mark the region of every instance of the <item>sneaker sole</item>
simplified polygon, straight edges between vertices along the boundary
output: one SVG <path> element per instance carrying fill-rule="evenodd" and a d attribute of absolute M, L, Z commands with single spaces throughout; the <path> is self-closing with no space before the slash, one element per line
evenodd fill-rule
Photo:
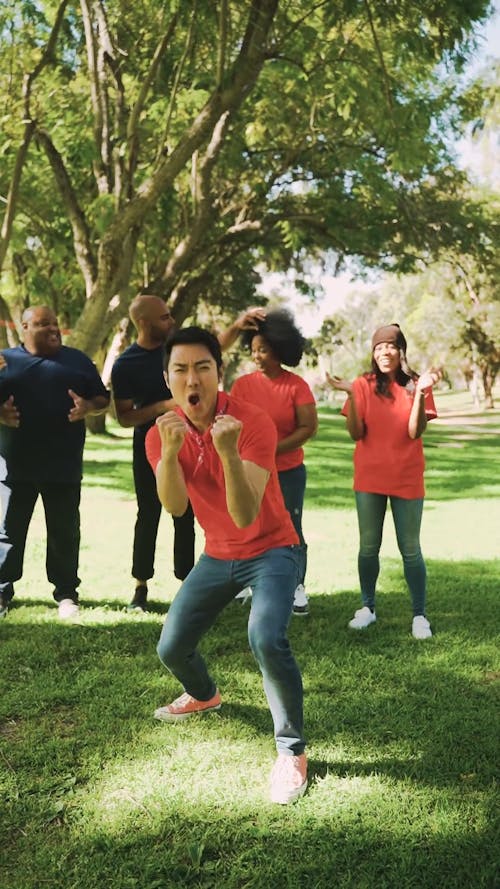
<path fill-rule="evenodd" d="M 309 608 L 306 606 L 297 606 L 292 609 L 292 613 L 297 616 L 308 616 L 309 614 Z"/>
<path fill-rule="evenodd" d="M 367 629 L 371 626 L 376 623 L 376 620 L 372 620 L 374 621 L 370 621 L 370 623 L 361 625 L 356 624 L 351 621 L 348 624 L 348 628 L 352 629 L 353 630 L 365 630 Z"/>
<path fill-rule="evenodd" d="M 286 805 L 291 803 L 303 796 L 307 788 L 308 784 L 307 778 L 304 783 L 300 787 L 296 788 L 292 791 L 290 791 L 288 795 L 284 796 L 280 796 L 271 794 L 271 802 L 282 805 Z"/>
<path fill-rule="evenodd" d="M 221 709 L 221 704 L 219 704 L 214 706 L 205 708 L 200 710 L 195 710 L 185 713 L 178 713 L 178 714 L 169 712 L 166 708 L 159 708 L 154 713 L 154 718 L 160 721 L 168 722 L 172 723 L 182 721 L 193 716 L 200 715 Z"/>

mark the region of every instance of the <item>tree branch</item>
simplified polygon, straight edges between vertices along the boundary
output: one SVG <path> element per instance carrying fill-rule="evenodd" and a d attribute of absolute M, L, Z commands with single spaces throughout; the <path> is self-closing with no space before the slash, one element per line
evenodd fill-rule
<path fill-rule="evenodd" d="M 138 144 L 137 129 L 147 96 L 158 70 L 159 65 L 165 54 L 176 28 L 178 17 L 177 11 L 171 19 L 167 30 L 156 47 L 148 72 L 142 81 L 138 96 L 131 110 L 127 126 L 126 138 L 127 142 L 127 172 L 130 190 L 138 159 Z"/>
<path fill-rule="evenodd" d="M 195 203 L 196 210 L 194 218 L 190 223 L 188 233 L 179 243 L 173 253 L 162 276 L 162 285 L 168 289 L 173 283 L 188 266 L 202 239 L 207 229 L 207 225 L 213 206 L 211 187 L 212 172 L 223 143 L 229 124 L 229 112 L 225 112 L 215 126 L 212 137 L 202 161 L 195 169 L 196 182 L 195 187 L 196 198 Z"/>
<path fill-rule="evenodd" d="M 22 173 L 36 124 L 31 115 L 31 97 L 33 84 L 40 73 L 52 60 L 68 0 L 61 0 L 49 38 L 38 62 L 30 73 L 25 76 L 23 83 L 23 112 L 24 130 L 22 139 L 17 151 L 6 201 L 6 207 L 0 233 L 0 272 L 3 267 L 12 232 L 12 228 L 16 210 Z"/>
<path fill-rule="evenodd" d="M 95 258 L 92 249 L 90 235 L 85 216 L 79 205 L 77 197 L 70 180 L 62 157 L 54 145 L 50 137 L 46 131 L 39 129 L 36 134 L 36 140 L 44 150 L 46 154 L 51 167 L 72 228 L 74 245 L 76 258 L 84 279 L 87 297 L 90 296 L 97 273 Z"/>
<path fill-rule="evenodd" d="M 364 0 L 365 8 L 367 12 L 369 24 L 375 47 L 379 60 L 381 68 L 385 94 L 389 111 L 392 113 L 393 109 L 393 104 L 390 83 L 390 79 L 386 68 L 383 53 L 378 38 L 374 24 L 370 5 L 368 0 Z"/>

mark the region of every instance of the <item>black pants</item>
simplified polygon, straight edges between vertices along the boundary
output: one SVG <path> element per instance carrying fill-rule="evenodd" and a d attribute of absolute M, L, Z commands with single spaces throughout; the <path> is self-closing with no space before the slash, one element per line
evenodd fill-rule
<path fill-rule="evenodd" d="M 68 598 L 78 601 L 77 587 L 80 583 L 78 568 L 80 541 L 80 515 L 79 511 L 81 483 L 0 482 L 0 494 L 4 516 L 0 525 L 0 591 L 3 599 L 8 601 L 13 595 L 13 583 L 22 577 L 27 533 L 37 499 L 41 496 L 44 508 L 47 533 L 46 554 L 46 570 L 48 579 L 55 587 L 53 595 L 56 601 Z"/>
<path fill-rule="evenodd" d="M 132 577 L 146 581 L 153 577 L 157 535 L 162 507 L 157 495 L 156 480 L 145 453 L 143 440 L 134 441 L 133 458 L 133 473 L 138 508 L 134 532 Z M 194 516 L 190 503 L 183 517 L 174 517 L 174 575 L 182 580 L 187 576 L 194 564 L 195 535 L 194 530 Z"/>

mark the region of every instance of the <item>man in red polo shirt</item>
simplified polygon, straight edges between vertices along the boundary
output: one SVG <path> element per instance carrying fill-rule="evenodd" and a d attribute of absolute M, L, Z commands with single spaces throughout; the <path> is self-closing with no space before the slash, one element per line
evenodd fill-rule
<path fill-rule="evenodd" d="M 168 384 L 177 408 L 160 416 L 146 438 L 146 453 L 156 476 L 159 499 L 171 515 L 182 516 L 189 500 L 206 537 L 205 550 L 179 590 L 169 610 L 158 645 L 158 654 L 163 664 L 179 679 L 185 690 L 173 703 L 155 710 L 155 718 L 173 723 L 196 713 L 220 709 L 221 696 L 196 646 L 237 591 L 251 585 L 253 593 L 248 628 L 249 644 L 262 672 L 265 691 L 273 720 L 278 756 L 271 774 L 271 800 L 285 805 L 301 796 L 307 787 L 307 765 L 304 750 L 301 676 L 286 635 L 298 578 L 298 538 L 283 502 L 275 467 L 276 431 L 273 421 L 260 409 L 218 391 L 222 362 L 220 346 L 215 335 L 193 326 L 177 331 L 167 342 L 166 355 Z"/>

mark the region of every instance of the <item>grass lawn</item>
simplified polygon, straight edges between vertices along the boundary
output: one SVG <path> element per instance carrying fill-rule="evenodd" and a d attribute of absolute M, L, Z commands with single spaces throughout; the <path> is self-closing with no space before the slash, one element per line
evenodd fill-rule
<path fill-rule="evenodd" d="M 16 603 L 0 626 L 0 889 L 161 889 L 174 886 L 212 889 L 422 889 L 491 889 L 498 886 L 498 632 L 498 595 L 500 591 L 500 412 L 473 413 L 463 395 L 439 395 L 440 418 L 426 432 L 427 490 L 422 539 L 429 575 L 428 615 L 436 635 L 419 643 L 410 634 L 411 612 L 389 514 L 386 524 L 375 626 L 360 634 L 345 626 L 359 602 L 356 568 L 357 526 L 351 489 L 351 445 L 336 407 L 322 408 L 319 434 L 306 450 L 309 475 L 305 528 L 309 546 L 308 590 L 311 595 L 311 616 L 291 620 L 290 637 L 304 676 L 310 789 L 293 807 L 272 806 L 267 800 L 267 781 L 274 757 L 271 721 L 258 672 L 246 642 L 247 609 L 236 603 L 228 608 L 202 646 L 225 700 L 222 710 L 173 727 L 153 721 L 151 712 L 180 692 L 177 683 L 163 670 L 154 651 L 164 616 L 178 585 L 171 572 L 172 520 L 162 516 L 156 576 L 150 587 L 152 611 L 129 615 L 124 609 L 131 596 L 130 560 L 134 513 L 130 435 L 112 426 L 112 436 L 88 439 L 82 504 L 81 617 L 77 624 L 60 623 L 45 576 L 43 515 L 38 506 L 29 534 L 24 579 L 16 585 Z"/>

